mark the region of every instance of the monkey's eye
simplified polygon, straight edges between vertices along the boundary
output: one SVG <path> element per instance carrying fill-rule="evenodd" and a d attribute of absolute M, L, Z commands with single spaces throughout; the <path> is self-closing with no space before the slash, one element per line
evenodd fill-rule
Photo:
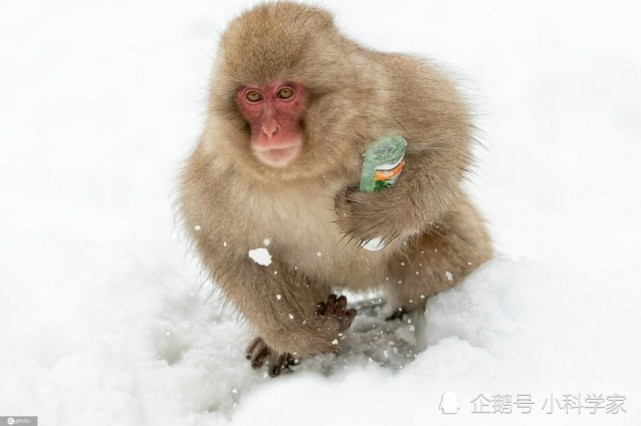
<path fill-rule="evenodd" d="M 262 99 L 262 95 L 256 90 L 251 90 L 246 93 L 246 99 L 250 101 L 251 102 L 256 102 Z"/>
<path fill-rule="evenodd" d="M 294 93 L 293 89 L 289 87 L 283 87 L 277 91 L 277 96 L 280 98 L 284 99 L 288 99 L 292 97 Z"/>

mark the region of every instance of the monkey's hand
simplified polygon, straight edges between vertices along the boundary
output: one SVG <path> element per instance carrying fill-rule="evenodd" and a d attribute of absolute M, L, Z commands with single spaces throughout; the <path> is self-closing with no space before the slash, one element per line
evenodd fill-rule
<path fill-rule="evenodd" d="M 356 309 L 347 309 L 347 300 L 345 296 L 338 297 L 332 293 L 327 300 L 318 303 L 312 318 L 305 324 L 309 326 L 297 341 L 305 344 L 306 348 L 301 348 L 304 354 L 312 355 L 317 353 L 334 352 L 339 349 L 339 340 L 343 338 L 357 313 Z M 247 357 L 254 369 L 259 369 L 266 363 L 270 376 L 274 377 L 284 372 L 291 372 L 291 367 L 298 364 L 300 360 L 300 354 L 296 352 L 280 352 L 275 350 L 261 337 L 256 337 L 247 348 Z"/>
<path fill-rule="evenodd" d="M 405 222 L 411 212 L 408 202 L 394 192 L 394 188 L 376 193 L 366 193 L 350 187 L 339 193 L 335 198 L 335 208 L 337 215 L 337 224 L 346 237 L 362 245 L 374 239 L 379 238 L 386 244 L 398 237 L 407 233 Z"/>
<path fill-rule="evenodd" d="M 299 359 L 295 357 L 290 353 L 278 353 L 272 350 L 261 337 L 255 337 L 250 343 L 247 348 L 246 357 L 251 363 L 252 368 L 259 370 L 266 361 L 269 374 L 272 377 L 278 376 L 281 372 L 291 372 L 291 366 L 297 365 L 299 363 Z"/>

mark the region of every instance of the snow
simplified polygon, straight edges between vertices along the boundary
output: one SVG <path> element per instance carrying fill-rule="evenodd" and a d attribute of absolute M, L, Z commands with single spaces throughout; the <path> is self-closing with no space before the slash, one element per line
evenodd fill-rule
<path fill-rule="evenodd" d="M 368 241 L 361 245 L 364 249 L 371 251 L 377 251 L 383 249 L 385 245 L 383 242 L 381 237 L 377 237 Z"/>
<path fill-rule="evenodd" d="M 629 2 L 509 2 L 501 0 L 353 1 L 324 0 L 348 34 L 366 44 L 387 51 L 406 51 L 433 57 L 451 70 L 473 104 L 482 147 L 468 187 L 487 218 L 500 255 L 456 287 L 428 301 L 426 317 L 412 316 L 405 322 L 385 322 L 377 299 L 362 301 L 341 357 L 322 356 L 299 365 L 295 373 L 274 380 L 251 370 L 243 355 L 252 331 L 214 291 L 177 227 L 174 212 L 178 170 L 194 144 L 203 125 L 208 78 L 217 39 L 228 20 L 254 2 L 216 1 L 152 2 L 148 0 L 88 2 L 34 0 L 1 4 L 0 9 L 0 416 L 37 415 L 41 425 L 139 425 L 348 424 L 641 424 L 641 345 L 639 337 L 641 282 L 639 210 L 641 179 L 641 57 L 638 7 Z M 478 396 L 533 400 L 532 412 L 483 414 L 472 412 Z M 567 394 L 578 396 L 585 405 L 602 397 L 602 409 L 564 412 L 559 404 Z M 604 408 L 624 395 L 626 412 L 608 414 Z M 446 392 L 445 404 L 459 403 L 458 414 L 443 414 L 438 410 Z"/>
<path fill-rule="evenodd" d="M 253 261 L 262 266 L 269 266 L 272 262 L 272 256 L 266 248 L 258 248 L 256 249 L 249 250 L 248 255 Z"/>

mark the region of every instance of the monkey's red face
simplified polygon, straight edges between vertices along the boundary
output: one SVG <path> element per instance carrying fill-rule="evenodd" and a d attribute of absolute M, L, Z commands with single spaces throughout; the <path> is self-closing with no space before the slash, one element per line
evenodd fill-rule
<path fill-rule="evenodd" d="M 248 85 L 241 87 L 236 94 L 236 99 L 243 115 L 251 127 L 251 145 L 254 153 L 258 159 L 269 166 L 278 167 L 284 167 L 297 157 L 302 147 L 303 139 L 300 124 L 306 101 L 305 87 L 298 83 L 277 81 L 264 86 Z"/>

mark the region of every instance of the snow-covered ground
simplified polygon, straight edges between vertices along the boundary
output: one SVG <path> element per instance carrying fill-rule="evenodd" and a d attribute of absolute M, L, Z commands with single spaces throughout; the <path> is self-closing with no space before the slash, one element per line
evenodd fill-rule
<path fill-rule="evenodd" d="M 213 425 L 262 423 L 267 425 L 338 424 L 641 424 L 641 308 L 641 225 L 641 63 L 639 7 L 631 2 L 464 0 L 323 2 L 337 13 L 339 26 L 365 44 L 385 50 L 411 52 L 435 58 L 452 69 L 474 103 L 485 149 L 479 150 L 479 165 L 469 187 L 489 221 L 500 255 L 460 285 L 430 301 L 425 323 L 396 325 L 361 316 L 346 354 L 332 365 L 331 359 L 314 359 L 294 374 L 272 380 L 250 369 L 242 354 L 251 333 L 214 295 L 187 253 L 173 216 L 177 170 L 195 142 L 203 122 L 208 75 L 218 36 L 228 20 L 253 2 L 249 1 L 43 1 L 0 2 L 0 416 L 39 416 L 40 425 Z M 429 346 L 418 355 L 411 351 L 414 324 Z M 502 400 L 502 413 L 477 413 L 496 409 Z M 626 412 L 611 413 L 618 402 Z"/>

